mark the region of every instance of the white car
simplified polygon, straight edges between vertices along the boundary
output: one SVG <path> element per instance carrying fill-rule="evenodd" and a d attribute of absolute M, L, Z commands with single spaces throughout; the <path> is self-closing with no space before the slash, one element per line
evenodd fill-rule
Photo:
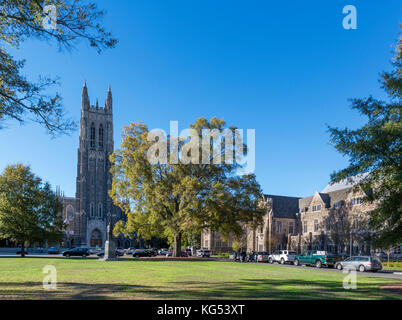
<path fill-rule="evenodd" d="M 167 249 L 161 249 L 158 251 L 158 255 L 165 256 L 169 253 L 169 250 Z"/>
<path fill-rule="evenodd" d="M 129 248 L 125 250 L 125 255 L 132 255 L 134 253 L 135 249 L 136 248 Z"/>
<path fill-rule="evenodd" d="M 268 256 L 268 262 L 272 264 L 272 263 L 277 262 L 282 264 L 289 263 L 293 263 L 294 260 L 296 256 L 297 255 L 295 251 L 289 250 L 279 250 Z"/>
<path fill-rule="evenodd" d="M 211 254 L 210 250 L 206 249 L 200 249 L 202 250 L 198 250 L 197 253 L 197 257 L 210 257 L 210 252 Z"/>

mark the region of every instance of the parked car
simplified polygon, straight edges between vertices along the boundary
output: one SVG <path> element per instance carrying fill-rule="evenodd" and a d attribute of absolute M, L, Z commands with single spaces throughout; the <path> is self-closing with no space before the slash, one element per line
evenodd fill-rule
<path fill-rule="evenodd" d="M 236 260 L 237 252 L 231 252 L 233 253 L 229 254 L 229 259 L 232 260 Z"/>
<path fill-rule="evenodd" d="M 100 248 L 92 247 L 90 248 L 89 249 L 89 253 L 92 255 L 97 255 L 101 249 Z"/>
<path fill-rule="evenodd" d="M 61 254 L 64 256 L 68 257 L 73 256 L 77 256 L 86 257 L 90 255 L 89 250 L 90 249 L 83 247 L 79 247 L 81 248 L 75 248 L 68 250 L 65 251 Z"/>
<path fill-rule="evenodd" d="M 201 249 L 197 251 L 197 256 L 200 257 L 210 257 L 210 250 L 206 249 Z"/>
<path fill-rule="evenodd" d="M 322 266 L 333 267 L 340 259 L 340 258 L 334 255 L 328 254 L 324 251 L 310 250 L 304 252 L 304 253 L 300 255 L 296 255 L 293 263 L 297 266 L 302 264 L 309 265 L 313 265 L 318 268 L 321 268 Z"/>
<path fill-rule="evenodd" d="M 293 260 L 294 262 L 296 256 L 296 252 L 291 250 L 280 250 L 271 254 L 268 258 L 268 262 L 272 264 L 272 263 L 277 262 L 282 264 L 289 263 L 293 263 Z"/>
<path fill-rule="evenodd" d="M 190 257 L 188 256 L 192 256 L 192 254 L 191 249 L 186 248 L 182 250 L 183 256 Z"/>
<path fill-rule="evenodd" d="M 121 248 L 116 248 L 115 252 L 116 254 L 116 256 L 121 256 L 125 253 L 124 252 Z M 99 257 L 104 257 L 105 252 L 103 247 L 96 255 Z"/>
<path fill-rule="evenodd" d="M 269 256 L 268 252 L 262 251 L 256 253 L 256 262 L 268 262 L 268 258 Z"/>
<path fill-rule="evenodd" d="M 47 253 L 50 254 L 59 254 L 59 249 L 55 247 L 50 247 L 52 248 L 49 248 Z"/>
<path fill-rule="evenodd" d="M 165 256 L 169 253 L 169 250 L 167 249 L 161 249 L 158 251 L 158 255 Z"/>
<path fill-rule="evenodd" d="M 124 254 L 124 249 L 122 248 L 116 248 L 116 256 L 123 256 Z"/>
<path fill-rule="evenodd" d="M 132 255 L 135 250 L 135 248 L 131 248 L 131 247 L 127 249 L 126 248 L 125 253 L 127 255 Z"/>
<path fill-rule="evenodd" d="M 350 269 L 355 270 L 357 270 L 361 272 L 368 271 L 376 272 L 380 270 L 382 270 L 382 264 L 379 258 L 378 257 L 370 256 L 353 256 L 349 258 L 348 258 L 343 261 L 340 261 L 336 263 L 335 267 L 339 270 L 345 269 L 350 270 Z"/>
<path fill-rule="evenodd" d="M 16 254 L 21 254 L 22 253 L 22 249 L 20 248 L 18 248 L 16 252 Z M 24 249 L 24 253 L 27 254 L 28 254 L 28 253 L 27 249 Z"/>
<path fill-rule="evenodd" d="M 132 253 L 134 254 L 132 254 L 134 258 L 147 257 L 153 256 L 153 253 L 148 249 L 137 249 Z"/>
<path fill-rule="evenodd" d="M 257 256 L 258 253 L 253 251 L 251 252 L 249 252 L 246 257 L 246 261 L 249 262 L 257 262 L 257 258 L 258 254 Z"/>
<path fill-rule="evenodd" d="M 158 255 L 158 251 L 156 249 L 153 248 L 149 249 L 145 249 L 148 250 L 150 256 L 156 256 Z"/>

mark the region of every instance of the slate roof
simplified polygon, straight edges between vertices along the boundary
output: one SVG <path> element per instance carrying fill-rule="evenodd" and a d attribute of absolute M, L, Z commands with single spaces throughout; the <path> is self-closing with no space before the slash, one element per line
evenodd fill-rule
<path fill-rule="evenodd" d="M 272 203 L 273 217 L 282 218 L 291 218 L 295 219 L 296 218 L 296 214 L 298 211 L 299 199 L 301 198 L 295 197 L 282 196 L 272 195 L 268 195 L 264 194 L 264 198 L 265 200 L 272 199 Z"/>
<path fill-rule="evenodd" d="M 366 178 L 369 173 L 363 173 L 340 181 L 340 182 L 328 184 L 322 191 L 322 193 L 328 193 L 341 190 L 344 189 L 348 189 L 352 187 L 356 184 L 360 182 L 365 178 Z"/>

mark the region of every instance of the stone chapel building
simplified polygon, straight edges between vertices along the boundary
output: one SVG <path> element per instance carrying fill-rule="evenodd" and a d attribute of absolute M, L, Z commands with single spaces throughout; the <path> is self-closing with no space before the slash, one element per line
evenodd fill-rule
<path fill-rule="evenodd" d="M 114 205 L 108 194 L 112 184 L 112 176 L 110 172 L 111 164 L 108 157 L 114 151 L 113 128 L 113 105 L 111 88 L 109 86 L 104 107 L 99 107 L 97 100 L 95 106 L 90 104 L 86 83 L 84 83 L 82 92 L 79 146 L 77 156 L 76 197 L 65 197 L 58 192 L 63 205 L 63 218 L 67 226 L 65 243 L 66 247 L 78 246 L 95 247 L 102 247 L 106 239 L 106 227 L 110 221 L 115 222 L 125 218 L 121 209 Z M 121 236 L 115 239 L 118 247 L 127 247 L 132 246 L 132 241 Z"/>

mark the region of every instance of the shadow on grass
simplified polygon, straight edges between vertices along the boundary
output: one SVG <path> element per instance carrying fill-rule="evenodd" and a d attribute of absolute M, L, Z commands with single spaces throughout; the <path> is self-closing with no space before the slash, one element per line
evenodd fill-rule
<path fill-rule="evenodd" d="M 340 281 L 313 281 L 294 279 L 279 280 L 275 279 L 242 279 L 236 282 L 218 282 L 182 281 L 172 282 L 158 286 L 153 286 L 118 283 L 88 283 L 62 282 L 57 284 L 57 290 L 51 291 L 44 290 L 41 282 L 0 282 L 0 299 L 71 299 L 75 300 L 88 299 L 402 299 L 402 295 L 397 292 L 391 292 L 379 289 L 378 285 L 366 283 L 358 284 L 356 290 L 345 290 Z"/>

